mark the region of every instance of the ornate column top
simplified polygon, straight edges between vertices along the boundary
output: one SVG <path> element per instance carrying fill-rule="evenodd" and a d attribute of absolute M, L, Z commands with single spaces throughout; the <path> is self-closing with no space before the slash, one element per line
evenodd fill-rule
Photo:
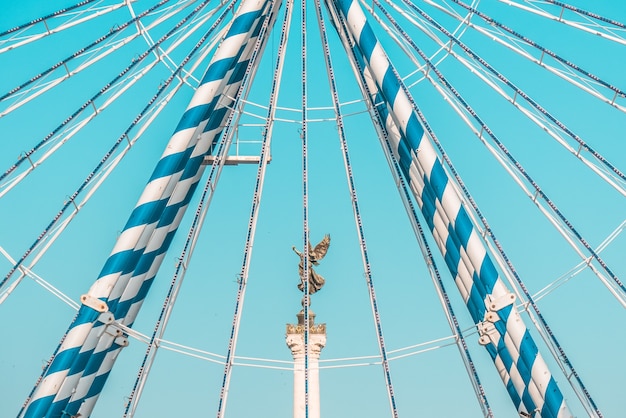
<path fill-rule="evenodd" d="M 298 324 L 286 324 L 286 334 L 304 334 L 305 327 L 304 314 L 304 310 L 301 310 L 297 315 L 298 320 Z M 319 324 L 315 324 L 315 319 L 316 315 L 313 311 L 309 309 L 309 334 L 326 334 L 326 323 Z"/>

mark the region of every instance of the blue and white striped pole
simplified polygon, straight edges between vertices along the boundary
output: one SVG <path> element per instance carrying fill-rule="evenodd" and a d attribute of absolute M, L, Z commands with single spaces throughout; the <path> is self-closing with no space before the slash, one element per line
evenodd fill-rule
<path fill-rule="evenodd" d="M 419 122 L 411 100 L 357 2 L 349 0 L 334 0 L 333 4 L 328 4 L 329 8 L 342 17 L 367 70 L 366 79 L 370 76 L 373 82 L 370 88 L 373 103 L 384 103 L 387 128 L 395 155 L 416 199 L 474 320 L 481 334 L 480 343 L 486 346 L 494 361 L 517 409 L 521 412 L 532 414 L 538 411 L 545 417 L 560 417 L 571 416 L 562 395 L 513 304 L 514 298 L 500 278 L 455 189 L 450 185 L 450 181 L 430 141 Z"/>
<path fill-rule="evenodd" d="M 97 344 L 97 340 L 91 332 L 95 324 L 104 323 L 98 320 L 101 314 L 108 312 L 111 296 L 117 298 L 113 291 L 123 292 L 163 215 L 177 184 L 186 182 L 188 189 L 192 184 L 188 177 L 181 182 L 181 177 L 191 157 L 195 157 L 199 167 L 202 156 L 194 155 L 198 139 L 227 84 L 229 74 L 237 67 L 237 60 L 250 36 L 258 30 L 259 18 L 269 2 L 261 0 L 247 0 L 242 3 L 230 28 L 213 58 L 205 76 L 193 97 L 140 199 L 116 244 L 99 277 L 87 294 L 81 297 L 82 305 L 46 373 L 25 410 L 24 416 L 31 417 L 53 416 L 62 412 Z M 171 221 L 180 221 L 180 217 L 176 216 Z"/>
<path fill-rule="evenodd" d="M 157 228 L 154 235 L 161 230 L 161 234 L 152 238 L 147 250 L 139 261 L 138 268 L 121 296 L 114 312 L 117 321 L 127 326 L 131 326 L 144 299 L 145 295 L 157 272 L 168 242 L 175 232 L 179 221 L 175 221 L 167 228 Z M 69 414 L 81 413 L 84 417 L 90 413 L 119 352 L 123 346 L 115 343 L 115 338 L 107 334 L 103 334 L 86 368 L 66 409 Z M 233 97 L 237 97 L 241 90 L 243 71 L 248 65 L 252 54 L 255 48 L 262 50 L 267 40 L 266 36 L 258 42 L 255 30 L 232 72 L 229 73 L 227 86 L 199 140 L 194 154 L 203 156 L 212 152 L 213 145 L 221 133 L 233 109 Z M 172 208 L 171 215 L 179 219 L 183 214 L 196 186 L 201 178 L 204 166 L 196 167 L 201 161 L 194 162 L 193 157 L 186 170 L 189 174 L 196 173 L 193 177 L 183 174 L 182 179 L 190 180 L 192 187 L 184 194 L 188 187 L 181 187 L 182 191 L 179 195 L 179 187 L 176 188 L 167 206 Z M 267 2 L 268 8 L 259 17 L 255 29 L 262 23 L 267 27 L 273 24 L 276 11 L 281 2 Z M 170 216 L 165 215 L 161 222 L 166 225 Z"/>

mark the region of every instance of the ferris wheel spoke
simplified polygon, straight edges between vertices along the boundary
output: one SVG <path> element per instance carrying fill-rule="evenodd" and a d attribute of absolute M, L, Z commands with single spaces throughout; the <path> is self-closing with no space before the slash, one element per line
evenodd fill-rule
<path fill-rule="evenodd" d="M 221 140 L 215 155 L 208 178 L 187 237 L 186 243 L 178 260 L 168 294 L 165 299 L 160 315 L 156 323 L 152 336 L 149 340 L 148 347 L 134 385 L 128 397 L 125 410 L 124 417 L 130 417 L 134 415 L 159 348 L 169 349 L 164 344 L 163 337 L 182 282 L 186 274 L 188 264 L 193 254 L 198 236 L 206 217 L 206 212 L 213 197 L 222 168 L 226 160 L 229 146 L 232 141 L 232 124 L 230 120 L 235 113 L 231 112 L 224 134 L 225 139 Z M 202 357 L 203 359 L 221 364 L 227 364 L 222 360 L 215 360 Z M 234 106 L 230 106 L 230 110 L 234 110 Z"/>
<path fill-rule="evenodd" d="M 538 291 L 533 295 L 533 299 L 537 301 L 545 297 L 583 271 L 587 268 L 587 263 L 591 260 L 587 259 L 582 261 Z M 599 254 L 623 232 L 626 228 L 626 220 L 616 227 L 595 249 L 595 252 Z"/>
<path fill-rule="evenodd" d="M 0 184 L 3 189 L 0 196 L 7 192 L 51 155 L 103 110 L 110 105 L 122 94 L 129 89 L 160 62 L 159 58 L 147 64 L 142 68 L 136 69 L 134 73 L 130 72 L 149 55 L 152 50 L 174 33 L 184 22 L 201 9 L 201 5 L 166 34 L 155 45 L 144 51 L 138 59 L 134 61 L 69 116 L 59 125 L 30 150 L 22 154 L 15 163 L 0 176 L 0 181 L 4 180 L 25 162 L 30 161 L 32 165 L 11 181 Z M 33 163 L 32 158 L 43 146 L 54 144 L 45 154 Z M 179 46 L 194 31 L 190 31 L 186 35 L 180 38 L 168 48 L 168 52 Z M 103 105 L 96 107 L 96 100 L 104 96 L 106 99 Z M 86 109 L 93 109 L 93 111 L 82 118 L 78 119 Z M 195 25 L 195 30 L 201 25 Z M 205 0 L 204 5 L 209 1 Z"/>
<path fill-rule="evenodd" d="M 445 313 L 467 372 L 482 410 L 485 417 L 493 417 L 485 391 L 480 381 L 475 365 L 468 348 L 464 333 L 461 329 L 447 292 L 422 227 L 406 183 L 403 178 L 401 169 L 397 160 L 394 156 L 388 133 L 382 131 L 379 137 L 384 138 L 384 145 L 387 150 L 387 158 L 395 178 L 412 225 L 432 280 Z M 438 141 L 418 107 L 415 109 L 422 123 L 442 153 L 445 161 L 454 170 L 442 149 Z M 459 176 L 454 172 L 457 182 L 461 182 Z M 379 114 L 376 119 L 382 120 Z M 380 123 L 379 128 L 385 125 Z M 466 195 L 470 200 L 472 196 Z M 372 105 L 373 110 L 377 108 Z M 475 204 L 474 209 L 478 210 Z"/>
<path fill-rule="evenodd" d="M 552 20 L 565 24 L 572 27 L 624 45 L 626 45 L 626 39 L 620 34 L 615 33 L 611 28 L 598 25 L 591 27 L 576 21 L 562 18 L 562 11 L 566 9 L 575 11 L 576 14 L 594 18 L 609 24 L 614 27 L 620 28 L 624 29 L 624 24 L 620 22 L 609 20 L 577 8 L 569 7 L 561 7 L 559 15 L 557 15 L 537 6 L 538 2 L 525 0 L 532 6 L 528 6 L 511 0 L 497 0 L 503 3 L 540 16 Z M 556 5 L 558 2 L 549 2 Z M 563 3 L 559 3 L 560 6 L 565 6 Z"/>
<path fill-rule="evenodd" d="M 465 222 L 466 214 L 460 201 L 456 193 L 446 187 L 447 179 L 428 140 L 420 138 L 423 134 L 415 115 L 406 115 L 406 108 L 413 108 L 403 86 L 375 37 L 364 16 L 356 4 L 346 2 L 341 5 L 341 12 L 349 17 L 350 27 L 358 48 L 363 55 L 363 60 L 374 68 L 372 73 L 385 101 L 390 100 L 386 105 L 391 118 L 404 121 L 398 127 L 400 131 L 393 148 L 399 153 L 403 174 L 410 179 L 415 197 L 419 202 L 435 236 L 439 236 L 438 243 L 452 273 L 468 284 L 463 287 L 472 291 L 465 297 L 469 309 L 481 333 L 481 338 L 498 369 L 503 371 L 504 382 L 509 385 L 522 385 L 515 390 L 521 394 L 526 385 L 536 395 L 533 400 L 516 398 L 511 391 L 513 401 L 521 412 L 544 408 L 554 414 L 568 409 L 542 358 L 527 345 L 531 338 L 526 328 L 522 324 L 521 319 L 505 300 L 512 298 L 484 250 L 477 235 L 471 230 L 463 232 L 461 227 Z M 522 381 L 508 380 L 509 372 L 522 376 L 535 367 L 541 368 L 546 373 L 541 380 L 534 380 L 533 376 L 523 377 Z M 495 348 L 509 350 L 512 357 L 520 362 L 508 364 Z M 455 222 L 439 224 L 433 216 L 438 213 Z M 505 330 L 499 331 L 490 324 L 491 319 L 495 322 L 502 321 Z M 389 79 L 392 72 L 397 81 L 393 83 L 384 80 Z M 457 223 L 456 230 L 461 235 L 455 237 L 452 228 Z M 555 397 L 547 396 L 545 390 L 552 394 L 560 394 Z M 395 112 L 402 112 L 402 119 L 398 118 Z M 484 300 L 491 301 L 488 306 L 483 305 Z M 485 296 L 475 297 L 476 292 Z M 416 147 L 419 151 L 414 155 Z"/>
<path fill-rule="evenodd" d="M 586 16 L 596 20 L 598 20 L 623 29 L 626 29 L 626 24 L 602 16 L 570 5 L 559 1 L 551 0 L 542 0 L 544 1 L 574 12 L 583 16 Z M 527 0 L 525 1 L 536 2 L 536 0 Z"/>
<path fill-rule="evenodd" d="M 422 122 L 431 135 L 444 159 L 454 174 L 457 181 L 471 205 L 484 224 L 485 228 L 498 250 L 497 252 L 492 249 L 492 253 L 505 272 L 509 270 L 515 278 L 515 281 L 509 279 L 511 285 L 516 289 L 516 282 L 520 287 L 539 318 L 538 319 L 531 315 L 531 321 L 539 327 L 540 334 L 546 343 L 553 348 L 551 351 L 562 369 L 568 376 L 573 376 L 575 381 L 569 378 L 568 379 L 587 410 L 591 414 L 596 414 L 600 415 L 598 408 L 561 347 L 523 283 L 517 274 L 514 268 L 487 224 L 484 218 L 459 177 L 433 132 L 430 129 L 425 119 L 418 110 L 418 114 Z M 420 54 L 425 61 L 430 64 L 430 67 L 438 74 L 436 67 L 432 65 L 428 59 L 424 54 Z M 393 19 L 381 8 L 387 17 L 393 22 Z M 413 42 L 408 38 L 406 38 L 407 42 Z M 585 264 L 590 263 L 588 258 Z M 396 28 L 401 32 L 401 28 Z M 447 84 L 444 79 L 444 84 Z"/>
<path fill-rule="evenodd" d="M 307 93 L 308 89 L 307 74 L 307 0 L 301 0 L 300 5 L 301 10 L 300 43 L 301 81 L 301 129 L 300 133 L 302 156 L 302 230 L 303 234 L 302 255 L 302 279 L 304 328 L 303 333 L 304 367 L 304 382 L 294 382 L 294 392 L 299 390 L 303 392 L 304 400 L 304 417 L 308 418 L 310 411 L 310 356 L 311 352 L 310 339 L 310 286 L 308 278 L 310 274 L 309 233 L 309 205 L 308 156 L 308 104 Z"/>
<path fill-rule="evenodd" d="M 0 117 L 4 116 L 41 94 L 89 67 L 120 48 L 126 45 L 139 36 L 139 32 L 118 40 L 113 39 L 108 40 L 115 35 L 120 33 L 141 19 L 171 0 L 162 0 L 145 11 L 128 21 L 111 29 L 104 35 L 94 41 L 74 52 L 70 55 L 42 72 L 33 76 L 28 80 L 15 87 L 0 97 L 0 102 L 8 100 L 10 98 L 20 98 L 19 93 L 23 96 L 32 91 L 36 92 L 25 98 L 21 98 L 21 102 L 11 105 L 0 113 Z M 145 30 L 153 29 L 180 11 L 174 11 L 174 12 L 160 18 L 151 23 Z M 45 78 L 58 69 L 64 69 L 66 74 L 54 80 L 45 83 L 41 83 Z M 77 65 L 74 69 L 70 70 L 68 64 L 74 60 L 83 57 L 89 57 L 86 61 Z M 27 90 L 22 90 L 38 81 L 40 81 L 39 85 L 34 86 Z M 110 40 L 102 45 L 104 41 Z"/>
<path fill-rule="evenodd" d="M 424 76 L 437 88 L 447 101 L 487 147 L 494 156 L 533 202 L 538 206 L 540 210 L 556 228 L 577 253 L 584 259 L 590 254 L 595 261 L 600 265 L 600 270 L 604 270 L 609 277 L 607 277 L 591 264 L 589 264 L 590 268 L 607 287 L 612 294 L 626 307 L 626 289 L 620 280 L 593 250 L 584 239 L 550 199 L 545 194 L 534 180 L 511 154 L 469 104 L 460 95 L 435 66 L 431 64 L 430 68 L 437 76 L 443 86 L 438 85 L 428 73 Z M 489 137 L 494 142 L 495 147 L 488 144 L 483 134 Z M 480 130 L 472 126 L 470 119 L 474 119 L 478 123 Z M 614 168 L 614 172 L 623 178 L 623 174 L 618 170 Z M 422 58 L 428 62 L 428 58 L 422 53 Z M 604 157 L 598 156 L 599 160 L 605 162 Z M 418 10 L 416 6 L 410 5 L 414 10 Z M 615 168 L 607 162 L 608 167 Z"/>
<path fill-rule="evenodd" d="M 65 9 L 48 16 L 34 20 L 29 23 L 2 33 L 0 37 L 14 32 L 19 31 L 8 39 L 4 40 L 0 40 L 0 54 L 17 48 L 41 39 L 48 36 L 58 33 L 124 7 L 126 2 L 125 1 L 103 8 L 89 8 L 83 11 L 68 13 L 76 7 Z M 44 25 L 43 31 L 30 35 L 18 36 L 25 30 L 40 22 Z M 47 23 L 50 18 L 66 17 L 68 14 L 68 20 L 56 26 L 52 26 Z M 78 4 L 81 5 L 89 3 L 92 1 L 86 1 Z M 84 17 L 79 17 L 87 12 L 91 13 Z"/>
<path fill-rule="evenodd" d="M 616 100 L 626 97 L 626 92 L 582 68 L 575 63 L 542 46 L 537 42 L 510 28 L 473 7 L 459 0 L 451 0 L 480 18 L 489 25 L 497 28 L 498 30 L 476 25 L 470 22 L 466 22 L 467 25 L 505 47 L 536 64 L 580 89 L 623 112 L 626 112 L 626 106 L 619 104 Z M 526 51 L 522 45 L 530 46 L 541 53 L 539 58 Z M 544 60 L 549 56 L 565 69 L 559 69 L 549 64 Z M 506 41 L 507 37 L 513 41 L 515 45 Z M 516 41 L 521 41 L 521 45 Z"/>
<path fill-rule="evenodd" d="M 188 266 L 194 251 L 200 231 L 206 218 L 206 213 L 212 199 L 220 173 L 224 163 L 227 150 L 223 145 L 225 141 L 221 141 L 219 150 L 215 153 L 219 158 L 214 160 L 201 197 L 197 206 L 194 218 L 189 229 L 186 241 L 175 268 L 171 283 L 160 313 L 151 336 L 147 341 L 148 345 L 134 384 L 128 397 L 123 417 L 133 417 L 136 411 L 159 348 L 169 349 L 179 352 L 185 352 L 176 348 L 168 348 L 167 343 L 163 338 L 181 286 L 186 275 Z M 203 359 L 224 365 L 223 356 L 203 352 L 199 354 L 193 354 Z M 221 357 L 221 360 L 203 356 L 207 354 L 216 357 Z M 132 328 L 126 327 L 126 332 L 130 332 Z"/>
<path fill-rule="evenodd" d="M 74 5 L 58 10 L 54 12 L 38 18 L 32 20 L 26 23 L 20 24 L 10 29 L 4 31 L 0 33 L 0 37 L 4 36 L 11 33 L 21 30 L 34 25 L 41 22 L 45 21 L 47 19 L 61 15 L 75 9 L 98 0 L 84 0 Z"/>
<path fill-rule="evenodd" d="M 165 20 L 187 8 L 194 3 L 184 0 L 179 0 L 178 3 L 165 8 L 160 12 L 164 15 L 147 26 L 139 19 L 135 19 L 135 12 L 130 1 L 128 4 L 129 9 L 133 18 L 133 22 L 137 28 L 136 36 L 142 36 L 150 48 L 156 44 L 149 32 L 155 27 L 157 23 Z M 234 5 L 235 0 L 221 0 L 218 4 L 211 8 L 203 15 L 200 14 L 191 19 L 188 25 L 179 31 L 194 32 L 203 26 L 207 21 L 215 16 L 221 9 L 231 10 Z M 170 57 L 171 49 L 167 50 L 163 50 L 163 46 L 158 45 L 152 50 L 152 54 L 159 60 L 171 71 L 178 66 L 174 59 Z M 201 82 L 192 74 L 187 75 L 198 84 Z M 190 35 L 186 33 L 181 38 L 186 38 Z M 194 28 L 191 31 L 192 23 Z M 175 42 L 180 43 L 181 39 Z M 218 20 L 222 21 L 223 17 Z"/>
<path fill-rule="evenodd" d="M 335 112 L 347 183 L 351 199 L 356 231 L 359 239 L 361 255 L 370 301 L 382 367 L 392 416 L 397 417 L 398 413 L 389 364 L 388 352 L 385 343 L 382 323 L 380 317 L 368 252 L 367 245 L 364 233 L 364 228 L 359 205 L 350 158 L 343 118 L 332 61 L 325 25 L 322 14 L 320 0 L 315 0 L 315 6 L 325 61 L 325 65 Z"/>
<path fill-rule="evenodd" d="M 228 343 L 224 371 L 218 402 L 217 417 L 223 417 L 226 409 L 241 320 L 241 314 L 245 300 L 246 288 L 252 252 L 267 166 L 270 157 L 269 153 L 275 113 L 275 104 L 279 91 L 279 84 L 284 62 L 284 53 L 287 43 L 287 37 L 284 31 L 279 43 L 277 60 L 270 95 L 268 113 L 263 131 L 256 179 L 253 193 L 241 268 L 238 278 L 238 285 L 230 336 Z M 261 27 L 242 80 L 242 85 L 232 97 L 232 108 L 238 108 L 247 95 L 249 84 L 254 78 L 257 65 L 267 44 L 270 33 L 276 22 L 281 1 L 269 2 L 267 17 Z M 226 126 L 226 136 L 234 134 L 239 123 L 238 119 L 233 123 L 234 110 L 232 111 Z M 288 0 L 282 27 L 284 29 L 288 27 L 291 16 L 292 1 Z M 225 96 L 230 98 L 230 91 Z M 240 112 L 238 118 L 242 116 Z"/>
<path fill-rule="evenodd" d="M 460 328 L 444 287 L 440 279 L 436 279 L 439 273 L 427 243 L 421 231 L 421 226 L 398 164 L 393 154 L 391 145 L 389 141 L 389 134 L 386 127 L 389 127 L 393 135 L 398 135 L 398 130 L 391 119 L 382 117 L 380 110 L 383 99 L 378 97 L 370 102 L 369 110 L 380 138 L 384 143 L 383 147 L 387 149 L 386 157 L 394 173 L 398 186 L 403 192 L 401 196 L 407 210 L 410 215 L 410 219 L 416 233 L 421 248 L 425 259 L 428 259 L 427 264 L 451 328 L 455 336 L 455 340 L 480 405 L 485 417 L 493 417 L 491 409 L 465 341 L 464 333 Z M 368 80 L 373 80 L 364 64 L 352 46 L 345 23 L 339 14 L 335 12 L 334 17 L 336 27 L 341 26 L 340 36 L 351 61 L 361 88 L 365 97 L 374 97 L 368 87 Z M 376 86 L 372 86 L 375 92 L 377 90 Z"/>
<path fill-rule="evenodd" d="M 196 124 L 192 125 L 192 129 L 182 129 L 191 122 L 183 119 L 183 124 L 173 138 L 178 140 L 182 134 L 191 135 L 189 146 L 184 146 L 177 155 L 185 169 L 164 177 L 175 181 L 171 187 L 164 188 L 166 195 L 158 198 L 167 203 L 162 214 L 156 213 L 157 217 L 163 216 L 163 225 L 156 229 L 157 221 L 141 228 L 146 239 L 137 248 L 141 255 L 132 258 L 137 262 L 134 273 L 122 275 L 110 269 L 120 264 L 117 255 L 122 254 L 128 246 L 126 242 L 135 235 L 133 214 L 119 240 L 110 259 L 116 262 L 106 263 L 100 278 L 82 300 L 87 304 L 82 306 L 65 339 L 65 347 L 85 347 L 81 357 L 86 359 L 85 367 L 96 372 L 88 375 L 83 374 L 84 367 L 73 365 L 75 358 L 60 351 L 55 359 L 60 364 L 53 362 L 43 383 L 57 385 L 57 398 L 38 398 L 37 391 L 30 403 L 38 409 L 63 410 L 89 415 L 112 366 L 118 346 L 125 346 L 124 339 L 119 341 L 106 335 L 99 336 L 101 330 L 110 325 L 114 327 L 115 318 L 128 325 L 132 324 L 147 291 L 152 282 L 191 195 L 202 173 L 201 164 L 205 154 L 211 150 L 214 139 L 222 131 L 221 123 L 231 111 L 222 112 L 218 109 L 208 121 L 197 120 L 204 132 L 199 139 L 194 134 Z M 238 43 L 251 44 L 257 35 L 255 31 L 267 17 L 267 8 L 245 3 L 239 11 L 245 26 L 232 25 L 231 33 L 213 58 L 214 63 L 225 59 L 229 66 L 211 66 L 205 80 L 212 80 L 218 73 L 217 84 L 226 89 L 241 84 L 241 74 L 237 72 L 239 60 L 249 60 L 248 56 L 242 56 Z M 144 220 L 142 209 L 147 204 L 153 210 L 157 210 L 159 206 L 150 205 L 151 184 L 161 183 L 155 178 L 147 187 L 137 206 Z M 103 312 L 110 311 L 109 321 L 89 307 L 91 298 L 105 300 Z M 191 102 L 196 109 L 203 104 L 197 99 L 207 91 L 203 88 L 210 82 L 199 88 Z M 171 145 L 163 158 L 167 159 L 173 149 Z M 159 164 L 155 176 L 162 177 Z M 232 73 L 233 77 L 227 82 L 226 73 Z M 40 387 L 38 392 L 47 393 L 46 387 Z M 243 28 L 246 37 L 237 36 Z M 195 157 L 186 162 L 189 155 Z M 247 55 L 252 52 L 248 46 Z"/>
<path fill-rule="evenodd" d="M 592 148 L 564 124 L 504 76 L 452 34 L 415 6 L 411 7 L 420 13 L 432 24 L 466 52 L 474 61 L 479 63 L 480 67 L 471 64 L 457 54 L 450 48 L 448 52 L 462 64 L 486 83 L 497 93 L 518 108 L 518 110 L 536 124 L 556 141 L 619 192 L 626 196 L 626 176 L 603 156 Z M 437 70 L 437 68 L 430 60 L 402 29 L 393 18 L 382 6 L 379 1 L 373 2 L 385 15 L 413 48 L 427 64 L 428 69 L 423 69 L 424 77 L 428 79 L 427 72 L 433 69 L 444 84 L 447 83 Z M 493 82 L 495 78 L 513 91 L 514 95 L 506 94 L 504 90 Z M 523 107 L 516 98 L 521 97 L 531 108 Z M 582 151 L 588 152 L 595 161 L 591 161 L 583 156 Z M 439 46 L 445 46 L 441 42 Z M 395 6 L 396 10 L 401 11 Z M 565 138 L 561 133 L 565 134 Z"/>
<path fill-rule="evenodd" d="M 118 139 L 112 148 L 105 154 L 100 163 L 85 180 L 82 187 L 77 190 L 65 204 L 55 218 L 40 235 L 30 248 L 14 266 L 12 272 L 7 275 L 0 286 L 4 287 L 16 268 L 22 269 L 22 263 L 31 255 L 33 259 L 27 269 L 31 269 L 45 253 L 105 180 L 109 176 L 125 155 L 138 140 L 167 104 L 186 82 L 187 76 L 182 77 L 177 85 L 163 99 L 157 100 L 170 86 L 173 80 L 179 76 L 185 66 L 203 44 L 213 31 L 209 30 L 169 78 L 165 80 L 156 93 Z M 191 73 L 201 64 L 205 57 L 207 51 L 196 60 L 191 69 Z M 9 295 L 21 279 L 19 279 L 4 293 L 3 301 Z M 125 143 L 126 145 L 111 162 L 107 162 L 115 153 L 120 145 Z M 136 134 L 131 138 L 129 136 L 134 128 L 139 128 Z M 80 202 L 76 199 L 82 194 L 87 194 Z M 65 212 L 73 206 L 72 212 L 68 216 Z M 62 215 L 66 218 L 61 223 Z"/>

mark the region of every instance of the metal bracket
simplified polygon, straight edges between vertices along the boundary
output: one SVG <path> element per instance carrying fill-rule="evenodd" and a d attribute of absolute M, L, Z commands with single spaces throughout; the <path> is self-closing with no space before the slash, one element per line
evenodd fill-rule
<path fill-rule="evenodd" d="M 98 317 L 98 321 L 102 322 L 105 326 L 100 335 L 105 333 L 109 335 L 114 338 L 114 343 L 122 347 L 125 347 L 129 345 L 129 342 L 118 323 L 115 319 L 113 313 L 109 312 L 104 312 Z"/>
<path fill-rule="evenodd" d="M 488 311 L 498 311 L 505 307 L 513 304 L 516 298 L 513 293 L 508 293 L 502 296 L 501 296 L 496 299 L 489 295 L 487 297 L 488 302 L 486 307 Z"/>
<path fill-rule="evenodd" d="M 122 347 L 127 347 L 129 344 L 128 338 L 121 336 L 115 338 L 114 343 Z"/>
<path fill-rule="evenodd" d="M 485 314 L 484 321 L 477 324 L 477 328 L 480 335 L 478 343 L 484 346 L 496 341 L 499 338 L 498 333 L 494 325 L 500 318 L 497 311 L 505 307 L 513 304 L 516 298 L 513 293 L 508 293 L 497 298 L 494 298 L 490 295 L 487 296 L 486 305 L 487 312 Z"/>
<path fill-rule="evenodd" d="M 82 304 L 95 310 L 102 313 L 108 311 L 108 305 L 103 301 L 87 294 L 83 294 L 80 298 Z"/>
<path fill-rule="evenodd" d="M 478 331 L 480 335 L 478 342 L 482 345 L 485 346 L 497 340 L 496 334 L 498 333 L 495 327 L 492 322 L 488 321 L 484 321 L 477 324 Z"/>
<path fill-rule="evenodd" d="M 105 312 L 101 314 L 98 318 L 98 321 L 103 323 L 104 324 L 108 325 L 114 323 L 115 321 L 115 319 L 113 313 L 109 311 L 110 312 Z"/>

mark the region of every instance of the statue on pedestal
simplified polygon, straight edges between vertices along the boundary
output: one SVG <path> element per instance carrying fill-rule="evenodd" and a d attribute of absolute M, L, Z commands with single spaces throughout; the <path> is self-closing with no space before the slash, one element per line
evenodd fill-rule
<path fill-rule="evenodd" d="M 326 254 L 330 244 L 330 235 L 326 234 L 321 242 L 316 245 L 314 249 L 309 241 L 308 246 L 309 246 L 308 253 L 308 259 L 311 265 L 309 266 L 308 285 L 309 295 L 314 294 L 322 288 L 325 282 L 325 279 L 314 271 L 313 265 L 318 266 L 319 262 Z M 298 285 L 298 289 L 304 293 L 304 254 L 298 251 L 295 246 L 291 248 L 300 257 L 299 270 L 300 282 Z"/>

